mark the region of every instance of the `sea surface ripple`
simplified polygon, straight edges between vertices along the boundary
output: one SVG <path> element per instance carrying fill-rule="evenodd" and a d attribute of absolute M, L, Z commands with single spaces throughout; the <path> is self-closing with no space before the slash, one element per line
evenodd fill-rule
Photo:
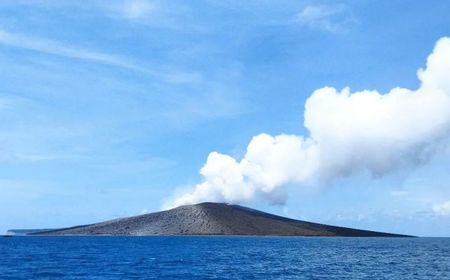
<path fill-rule="evenodd" d="M 288 237 L 252 237 L 175 236 L 171 237 L 24 237 L 0 238 L 0 279 L 398 279 L 450 279 L 450 238 L 320 238 Z"/>

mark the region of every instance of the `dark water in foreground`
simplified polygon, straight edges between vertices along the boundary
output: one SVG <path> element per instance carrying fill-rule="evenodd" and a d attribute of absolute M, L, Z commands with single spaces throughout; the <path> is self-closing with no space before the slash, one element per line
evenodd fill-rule
<path fill-rule="evenodd" d="M 450 279 L 450 238 L 312 238 L 238 237 L 15 237 L 11 238 L 0 238 L 0 279 L 409 279 Z"/>

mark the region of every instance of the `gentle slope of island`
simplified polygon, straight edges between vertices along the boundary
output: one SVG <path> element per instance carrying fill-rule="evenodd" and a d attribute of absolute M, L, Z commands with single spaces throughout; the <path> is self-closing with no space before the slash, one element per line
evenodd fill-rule
<path fill-rule="evenodd" d="M 361 237 L 408 237 L 405 235 L 395 234 L 347 228 L 327 225 L 296 220 L 274 215 L 245 207 L 220 203 L 202 203 L 194 205 L 182 206 L 170 210 L 119 219 L 93 224 L 33 233 L 29 235 L 50 235 L 54 236 L 75 235 L 112 235 L 135 236 L 158 235 L 242 235 L 265 236 L 338 236 Z"/>

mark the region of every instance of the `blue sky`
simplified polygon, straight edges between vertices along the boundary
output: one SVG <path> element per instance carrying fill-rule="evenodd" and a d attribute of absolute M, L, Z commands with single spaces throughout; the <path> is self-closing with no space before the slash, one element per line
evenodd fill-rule
<path fill-rule="evenodd" d="M 166 201 L 193 188 L 203 178 L 199 173 L 210 152 L 215 151 L 241 159 L 252 137 L 261 133 L 309 135 L 304 124 L 304 104 L 315 90 L 328 85 L 340 89 L 349 86 L 352 91 L 375 90 L 386 92 L 398 86 L 410 89 L 419 88 L 417 69 L 422 68 L 440 37 L 450 36 L 450 4 L 445 1 L 414 1 L 405 6 L 403 1 L 250 1 L 88 1 L 7 1 L 0 2 L 0 154 L 0 233 L 9 228 L 60 227 L 159 210 Z M 283 187 L 288 196 L 285 205 L 273 205 L 261 199 L 245 201 L 246 205 L 291 217 L 340 225 L 429 236 L 450 236 L 450 214 L 435 207 L 450 200 L 450 151 L 444 147 L 421 164 L 395 170 L 383 176 L 374 176 L 363 170 L 312 188 L 299 188 L 294 183 Z"/>

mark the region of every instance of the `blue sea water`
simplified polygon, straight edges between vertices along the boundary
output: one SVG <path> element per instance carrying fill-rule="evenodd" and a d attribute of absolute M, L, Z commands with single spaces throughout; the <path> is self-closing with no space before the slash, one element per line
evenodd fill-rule
<path fill-rule="evenodd" d="M 0 279 L 398 279 L 450 279 L 450 238 L 312 238 L 290 237 L 193 237 L 24 237 L 0 238 Z"/>

